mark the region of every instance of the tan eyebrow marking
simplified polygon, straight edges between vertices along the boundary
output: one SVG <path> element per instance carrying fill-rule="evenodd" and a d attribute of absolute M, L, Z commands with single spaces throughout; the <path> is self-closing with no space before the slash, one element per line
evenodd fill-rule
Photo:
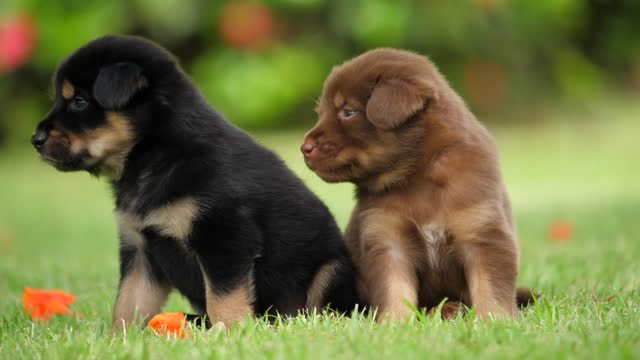
<path fill-rule="evenodd" d="M 67 80 L 65 79 L 62 84 L 62 95 L 65 100 L 69 100 L 73 97 L 75 93 L 75 89 L 73 85 Z"/>

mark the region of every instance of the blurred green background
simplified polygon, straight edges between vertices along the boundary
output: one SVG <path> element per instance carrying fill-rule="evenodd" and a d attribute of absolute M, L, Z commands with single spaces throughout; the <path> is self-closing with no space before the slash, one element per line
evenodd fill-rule
<path fill-rule="evenodd" d="M 313 122 L 312 106 L 331 67 L 367 49 L 383 46 L 407 48 L 429 55 L 483 120 L 517 122 L 540 121 L 559 102 L 581 105 L 611 93 L 640 93 L 640 1 L 632 0 L 349 0 L 267 0 L 263 1 L 149 0 L 63 0 L 1 0 L 0 5 L 0 128 L 5 141 L 24 142 L 36 122 L 48 108 L 49 80 L 56 65 L 75 48 L 96 37 L 111 33 L 143 35 L 158 42 L 175 53 L 211 102 L 233 122 L 247 129 L 281 128 L 293 126 L 306 127 Z"/>
<path fill-rule="evenodd" d="M 431 354 L 441 358 L 485 358 L 508 357 L 525 358 L 631 358 L 640 351 L 640 221 L 640 0 L 276 0 L 254 1 L 153 0 L 0 0 L 0 295 L 0 358 L 97 358 L 138 358 L 140 348 L 158 358 L 174 358 L 190 354 L 197 358 L 215 354 L 235 358 L 255 353 L 277 358 L 353 358 L 367 350 L 367 357 L 408 358 Z M 473 328 L 472 332 L 459 321 L 444 327 L 412 326 L 401 332 L 357 322 L 351 330 L 332 323 L 332 331 L 303 327 L 288 331 L 259 330 L 260 336 L 237 335 L 220 342 L 153 343 L 145 336 L 119 346 L 106 336 L 118 278 L 117 243 L 112 199 L 106 181 L 91 181 L 86 173 L 62 174 L 40 160 L 28 142 L 32 131 L 50 106 L 50 80 L 57 64 L 74 49 L 95 37 L 111 33 L 134 34 L 151 38 L 174 52 L 213 105 L 232 122 L 245 129 L 274 151 L 326 202 L 343 228 L 354 204 L 350 184 L 326 184 L 306 168 L 298 149 L 304 133 L 315 121 L 313 107 L 327 73 L 335 65 L 370 48 L 385 46 L 408 48 L 430 56 L 496 138 L 499 146 L 505 180 L 513 202 L 522 252 L 520 283 L 542 291 L 546 304 L 529 309 L 512 325 Z M 47 326 L 35 326 L 23 313 L 20 297 L 25 286 L 66 289 L 79 297 L 73 308 L 86 316 L 75 321 L 62 317 Z M 166 307 L 167 311 L 189 311 L 185 300 L 174 294 Z"/>

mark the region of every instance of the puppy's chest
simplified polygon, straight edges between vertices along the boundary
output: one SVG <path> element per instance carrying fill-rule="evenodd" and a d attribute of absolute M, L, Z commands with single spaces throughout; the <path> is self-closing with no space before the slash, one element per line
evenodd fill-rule
<path fill-rule="evenodd" d="M 145 238 L 144 231 L 151 230 L 156 232 L 162 236 L 174 239 L 181 242 L 186 242 L 192 234 L 193 226 L 195 221 L 200 214 L 200 209 L 196 200 L 192 197 L 184 197 L 142 213 L 133 210 L 129 208 L 118 208 L 115 213 L 121 239 L 124 244 L 131 245 L 137 247 L 143 247 L 148 239 Z"/>
<path fill-rule="evenodd" d="M 424 242 L 426 253 L 426 261 L 430 269 L 435 270 L 442 270 L 449 261 L 449 258 L 451 254 L 451 248 L 450 239 L 447 234 L 445 227 L 435 223 L 427 223 L 418 228 L 422 236 Z"/>

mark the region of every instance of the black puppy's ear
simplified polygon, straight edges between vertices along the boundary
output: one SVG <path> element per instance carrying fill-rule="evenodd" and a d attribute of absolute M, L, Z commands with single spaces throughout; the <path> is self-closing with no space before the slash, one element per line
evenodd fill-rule
<path fill-rule="evenodd" d="M 403 124 L 413 115 L 423 109 L 428 100 L 432 100 L 436 98 L 434 87 L 429 81 L 422 81 L 418 79 L 413 79 L 410 81 L 392 78 L 393 79 L 380 79 L 375 86 L 369 99 L 366 106 L 366 114 L 369 121 L 378 128 L 388 130 L 395 128 Z"/>
<path fill-rule="evenodd" d="M 102 67 L 94 83 L 93 90 L 94 97 L 103 108 L 112 109 L 116 109 L 124 107 L 136 93 L 148 86 L 148 82 L 142 73 L 142 67 L 132 63 L 117 63 L 115 64 Z"/>

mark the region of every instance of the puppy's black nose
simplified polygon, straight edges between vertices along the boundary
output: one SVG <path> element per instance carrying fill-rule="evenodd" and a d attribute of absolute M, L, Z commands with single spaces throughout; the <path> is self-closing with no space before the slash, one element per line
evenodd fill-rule
<path fill-rule="evenodd" d="M 48 137 L 48 132 L 42 129 L 37 129 L 35 133 L 32 136 L 31 141 L 34 146 L 39 149 L 40 148 L 44 145 Z"/>

